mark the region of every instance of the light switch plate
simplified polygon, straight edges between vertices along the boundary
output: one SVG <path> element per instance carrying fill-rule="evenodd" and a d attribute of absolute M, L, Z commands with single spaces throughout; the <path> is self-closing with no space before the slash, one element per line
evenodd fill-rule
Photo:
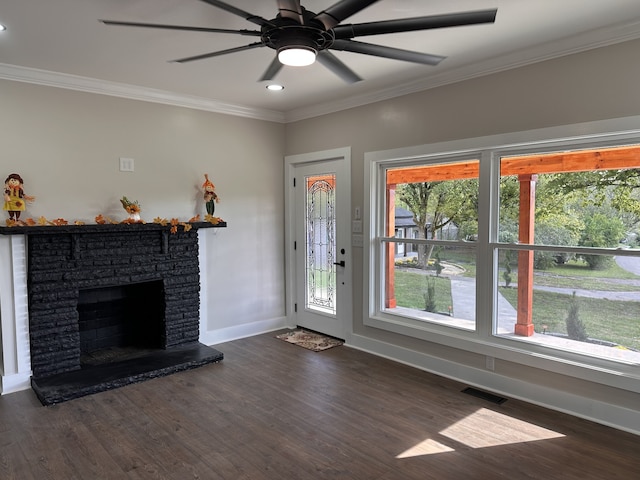
<path fill-rule="evenodd" d="M 133 172 L 134 170 L 134 158 L 120 157 L 119 160 L 119 170 L 122 172 Z"/>

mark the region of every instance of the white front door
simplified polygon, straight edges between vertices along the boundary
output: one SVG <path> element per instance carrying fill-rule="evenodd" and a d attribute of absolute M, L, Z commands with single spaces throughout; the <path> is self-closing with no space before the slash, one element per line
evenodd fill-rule
<path fill-rule="evenodd" d="M 351 273 L 350 220 L 350 149 L 340 149 L 286 158 L 288 190 L 286 205 L 288 223 L 287 228 L 288 287 L 287 299 L 289 323 L 332 336 L 344 339 L 351 323 Z"/>

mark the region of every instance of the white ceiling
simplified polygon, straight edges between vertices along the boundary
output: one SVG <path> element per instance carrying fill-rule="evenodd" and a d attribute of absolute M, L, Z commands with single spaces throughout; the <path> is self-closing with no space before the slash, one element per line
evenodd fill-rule
<path fill-rule="evenodd" d="M 362 41 L 447 56 L 438 66 L 426 66 L 346 52 L 333 53 L 365 80 L 348 85 L 318 63 L 308 67 L 284 67 L 274 80 L 286 86 L 282 92 L 269 92 L 259 79 L 276 54 L 266 47 L 183 64 L 168 62 L 175 59 L 249 44 L 257 38 L 228 34 L 176 31 L 103 25 L 98 19 L 236 29 L 260 30 L 257 25 L 198 0 L 13 0 L 0 3 L 0 20 L 8 29 L 0 34 L 0 77 L 163 102 L 280 121 L 291 121 L 424 89 L 484 74 L 640 37 L 640 0 L 381 0 L 349 18 L 343 23 L 354 23 L 495 8 L 499 10 L 495 23 L 416 32 L 364 37 Z M 229 4 L 267 19 L 274 18 L 277 11 L 275 0 L 226 0 Z M 319 12 L 338 0 L 302 0 L 308 10 Z"/>

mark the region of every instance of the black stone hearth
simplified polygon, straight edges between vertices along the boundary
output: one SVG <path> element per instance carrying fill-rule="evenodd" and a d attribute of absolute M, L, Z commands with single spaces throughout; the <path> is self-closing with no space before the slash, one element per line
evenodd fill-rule
<path fill-rule="evenodd" d="M 217 363 L 223 359 L 223 354 L 216 350 L 196 342 L 169 349 L 157 351 L 131 359 L 85 367 L 81 369 L 37 379 L 32 378 L 32 388 L 43 405 L 52 405 L 84 396 L 163 376 L 213 363 Z"/>
<path fill-rule="evenodd" d="M 29 328 L 32 375 L 32 387 L 43 404 L 48 405 L 223 360 L 223 353 L 198 343 L 200 331 L 200 280 L 197 229 L 210 228 L 211 224 L 193 224 L 191 230 L 171 234 L 168 227 L 153 224 L 72 226 L 64 227 L 27 227 L 16 229 L 1 229 L 3 234 L 27 234 L 27 284 L 29 300 Z"/>

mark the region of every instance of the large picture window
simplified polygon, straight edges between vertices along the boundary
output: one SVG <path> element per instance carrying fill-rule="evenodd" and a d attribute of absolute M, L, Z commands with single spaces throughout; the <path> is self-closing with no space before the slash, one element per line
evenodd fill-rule
<path fill-rule="evenodd" d="M 372 161 L 369 175 L 376 192 L 372 195 L 369 305 L 364 324 L 475 351 L 526 362 L 535 357 L 607 368 L 627 373 L 640 367 L 640 145 L 640 136 L 626 135 L 606 141 L 584 139 L 479 149 L 465 153 L 442 150 Z"/>

